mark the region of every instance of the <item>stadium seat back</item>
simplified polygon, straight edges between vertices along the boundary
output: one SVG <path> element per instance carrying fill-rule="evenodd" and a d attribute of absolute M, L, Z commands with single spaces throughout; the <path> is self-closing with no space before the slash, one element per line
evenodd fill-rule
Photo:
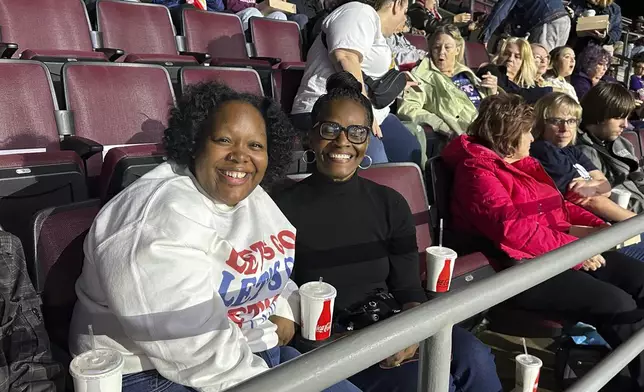
<path fill-rule="evenodd" d="M 52 343 L 62 348 L 67 348 L 69 326 L 76 300 L 75 283 L 81 273 L 84 259 L 83 246 L 84 239 L 100 209 L 100 204 L 97 199 L 84 202 L 49 208 L 41 211 L 36 215 L 33 225 L 33 238 L 35 259 L 38 267 L 35 284 L 37 289 L 42 295 L 45 324 Z"/>
<path fill-rule="evenodd" d="M 192 9 L 185 9 L 183 12 L 183 32 L 186 39 L 186 51 L 195 52 L 208 53 L 214 58 L 222 57 L 238 59 L 249 59 L 246 47 L 246 41 L 241 21 L 237 15 L 224 13 L 208 12 Z"/>
<path fill-rule="evenodd" d="M 0 124 L 0 150 L 42 148 L 46 148 L 50 150 L 58 150 L 59 137 L 54 113 L 58 108 L 53 89 L 51 77 L 46 67 L 41 62 L 22 60 L 0 60 Z"/>
<path fill-rule="evenodd" d="M 0 0 L 0 15 L 1 37 L 3 42 L 18 43 L 19 49 L 13 57 L 18 57 L 19 52 L 28 49 L 66 50 L 79 51 L 92 51 L 89 22 L 86 9 L 82 0 L 32 0 L 28 1 Z"/>
<path fill-rule="evenodd" d="M 634 149 L 635 156 L 639 159 L 642 158 L 642 152 L 641 145 L 638 133 L 633 131 L 623 131 L 622 136 L 628 140 L 633 145 Z"/>
<path fill-rule="evenodd" d="M 252 40 L 256 56 L 279 58 L 283 62 L 302 62 L 302 45 L 299 27 L 297 23 L 289 21 L 282 21 L 265 18 L 251 18 L 249 23 Z"/>
<path fill-rule="evenodd" d="M 272 94 L 274 99 L 279 102 L 282 108 L 286 113 L 290 113 L 302 79 L 304 74 L 303 70 L 296 69 L 278 70 L 273 71 L 271 75 Z"/>
<path fill-rule="evenodd" d="M 96 5 L 98 30 L 103 33 L 103 47 L 123 49 L 126 53 L 169 54 L 177 55 L 176 34 L 168 8 L 162 5 L 112 0 L 99 0 Z"/>
<path fill-rule="evenodd" d="M 218 67 L 185 67 L 181 69 L 179 76 L 182 90 L 184 92 L 187 86 L 201 82 L 212 81 L 218 81 L 232 88 L 233 90 L 263 96 L 264 94 L 259 74 L 255 70 L 248 68 Z"/>
<path fill-rule="evenodd" d="M 162 66 L 137 64 L 110 64 L 77 62 L 66 64 L 63 70 L 63 79 L 67 108 L 74 113 L 75 135 L 88 138 L 104 145 L 159 143 L 167 123 L 169 109 L 174 105 L 174 95 L 167 71 Z"/>
<path fill-rule="evenodd" d="M 416 48 L 427 52 L 428 50 L 428 45 L 427 38 L 423 35 L 415 34 L 411 34 L 407 33 L 406 35 L 405 33 L 405 38 Z"/>
<path fill-rule="evenodd" d="M 485 47 L 482 43 L 478 42 L 473 42 L 469 41 L 465 43 L 464 52 L 465 62 L 468 67 L 474 70 L 476 70 L 483 65 L 490 62 L 490 56 Z"/>

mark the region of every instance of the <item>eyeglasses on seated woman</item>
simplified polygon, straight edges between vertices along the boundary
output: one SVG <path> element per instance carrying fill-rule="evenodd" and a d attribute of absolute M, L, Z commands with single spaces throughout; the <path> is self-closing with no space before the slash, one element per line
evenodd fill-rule
<path fill-rule="evenodd" d="M 509 93 L 484 99 L 477 118 L 468 129 L 468 133 L 452 141 L 441 153 L 445 163 L 454 174 L 453 189 L 459 196 L 451 198 L 452 229 L 457 230 L 464 236 L 483 236 L 516 263 L 524 262 L 575 241 L 590 231 L 607 227 L 606 223 L 583 208 L 563 199 L 554 182 L 536 159 L 529 156 L 530 145 L 533 141 L 532 130 L 535 118 L 534 109 L 520 97 Z M 510 299 L 513 306 L 530 311 L 543 311 L 573 322 L 582 321 L 593 325 L 614 349 L 644 326 L 644 262 L 615 251 L 608 251 L 584 261 L 580 264 Z M 615 390 L 639 392 L 644 385 L 644 353 L 629 367 L 630 377 Z"/>
<path fill-rule="evenodd" d="M 428 300 L 420 282 L 418 252 L 415 223 L 407 202 L 401 195 L 392 189 L 362 178 L 358 174 L 361 163 L 365 160 L 373 114 L 370 102 L 361 92 L 361 85 L 350 73 L 342 72 L 329 77 L 325 92 L 313 106 L 312 115 L 315 126 L 309 132 L 311 150 L 306 153 L 306 160 L 315 162 L 314 172 L 309 177 L 277 194 L 274 200 L 297 230 L 296 251 L 297 262 L 292 277 L 298 284 L 323 278 L 337 289 L 334 311 L 333 336 L 368 327 L 371 323 L 356 315 L 356 310 L 372 301 L 381 301 L 385 295 L 389 308 L 404 311 Z M 501 389 L 490 350 L 468 332 L 458 327 L 453 328 L 453 355 L 450 391 L 497 392 Z M 373 392 L 416 391 L 418 375 L 417 345 L 414 345 L 349 378 L 359 388 Z M 394 317 L 392 311 L 378 316 L 383 318 Z M 368 156 L 363 167 L 369 167 Z"/>
<path fill-rule="evenodd" d="M 109 202 L 99 213 L 85 240 L 85 258 L 83 271 L 76 285 L 78 299 L 73 316 L 70 335 L 70 351 L 76 355 L 93 347 L 86 330 L 88 324 L 94 324 L 97 347 L 119 350 L 125 358 L 123 388 L 124 392 L 224 390 L 298 355 L 295 349 L 285 345 L 294 334 L 294 321 L 299 321 L 297 287 L 289 278 L 294 264 L 295 230 L 262 187 L 280 179 L 289 167 L 294 130 L 274 100 L 236 92 L 222 84 L 204 83 L 189 87 L 171 113 L 164 139 L 168 160 L 135 182 Z M 358 392 L 356 387 L 344 380 L 327 391 Z"/>

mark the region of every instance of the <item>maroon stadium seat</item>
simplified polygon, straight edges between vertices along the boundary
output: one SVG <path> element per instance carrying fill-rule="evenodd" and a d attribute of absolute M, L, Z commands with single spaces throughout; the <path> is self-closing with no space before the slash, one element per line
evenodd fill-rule
<path fill-rule="evenodd" d="M 168 73 L 164 68 L 158 65 L 99 63 L 78 63 L 66 63 L 63 69 L 63 78 L 67 108 L 74 113 L 74 136 L 66 136 L 62 143 L 64 149 L 72 149 L 78 152 L 80 156 L 87 160 L 87 172 L 90 177 L 98 176 L 101 169 L 101 156 L 102 146 L 160 143 L 167 124 L 169 109 L 174 105 L 174 95 Z"/>
<path fill-rule="evenodd" d="M 86 235 L 100 209 L 100 204 L 98 200 L 91 200 L 83 202 L 41 210 L 35 217 L 32 230 L 33 251 L 35 255 L 37 275 L 34 281 L 37 291 L 42 294 L 44 320 L 51 342 L 60 348 L 67 350 L 68 344 L 68 330 L 76 300 L 75 283 L 82 270 L 83 260 L 83 243 Z"/>
<path fill-rule="evenodd" d="M 220 67 L 214 67 L 186 67 L 182 68 L 179 74 L 180 83 L 182 91 L 185 91 L 186 86 L 205 81 L 218 81 L 230 87 L 234 90 L 241 92 L 245 92 L 257 95 L 263 96 L 264 94 L 259 75 L 255 70 L 246 68 Z"/>
<path fill-rule="evenodd" d="M 271 73 L 271 86 L 273 99 L 280 103 L 283 110 L 287 113 L 291 113 L 292 106 L 304 74 L 304 69 L 291 68 L 287 69 L 278 69 Z"/>
<path fill-rule="evenodd" d="M 423 35 L 415 34 L 411 34 L 407 33 L 409 34 L 405 34 L 405 38 L 414 46 L 418 49 L 428 52 L 428 47 L 427 38 Z"/>
<path fill-rule="evenodd" d="M 93 50 L 90 32 L 90 27 L 86 9 L 82 0 L 32 0 L 28 1 L 0 0 L 0 15 L 1 41 L 15 43 L 19 46 L 13 57 L 20 55 L 22 59 L 32 59 L 58 61 L 65 61 L 69 59 L 80 60 L 107 61 L 106 55 Z"/>
<path fill-rule="evenodd" d="M 465 64 L 470 68 L 475 71 L 482 66 L 490 62 L 490 57 L 485 47 L 482 43 L 469 41 L 465 42 L 464 51 Z"/>
<path fill-rule="evenodd" d="M 26 247 L 30 246 L 29 224 L 34 213 L 39 210 L 51 206 L 87 199 L 87 192 L 82 162 L 73 151 L 60 151 L 56 117 L 58 106 L 54 96 L 50 74 L 45 66 L 41 63 L 29 60 L 0 60 L 0 226 L 18 236 Z"/>
<path fill-rule="evenodd" d="M 283 69 L 292 69 L 290 68 L 304 69 L 305 64 L 302 54 L 302 40 L 299 27 L 296 22 L 275 20 L 266 18 L 251 18 L 249 24 L 254 54 L 259 57 L 280 59 L 281 61 L 276 67 Z"/>
<path fill-rule="evenodd" d="M 105 203 L 136 180 L 160 164 L 166 161 L 165 152 L 161 144 L 151 144 L 147 145 L 142 145 L 122 147 L 117 147 L 109 150 L 105 156 L 99 180 L 101 200 Z"/>
<path fill-rule="evenodd" d="M 226 13 L 208 12 L 195 9 L 185 8 L 183 12 L 182 22 L 185 39 L 186 50 L 190 52 L 199 52 L 211 54 L 210 64 L 221 66 L 249 66 L 255 68 L 271 68 L 271 62 L 265 59 L 250 58 L 246 46 L 246 40 L 241 21 L 237 15 Z"/>
<path fill-rule="evenodd" d="M 125 62 L 142 63 L 151 63 L 167 65 L 184 64 L 195 64 L 199 62 L 193 56 L 179 55 L 176 40 L 176 34 L 168 8 L 162 5 L 110 0 L 99 0 L 96 5 L 97 19 L 97 29 L 102 35 L 102 43 L 106 47 L 123 49 L 126 53 Z"/>
<path fill-rule="evenodd" d="M 624 131 L 621 135 L 633 144 L 635 155 L 638 159 L 642 158 L 642 154 L 641 145 L 638 133 L 633 131 Z"/>

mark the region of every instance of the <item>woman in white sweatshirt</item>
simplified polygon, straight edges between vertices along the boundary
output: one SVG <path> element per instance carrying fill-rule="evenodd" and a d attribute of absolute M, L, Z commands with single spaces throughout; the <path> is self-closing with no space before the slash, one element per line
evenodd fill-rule
<path fill-rule="evenodd" d="M 85 261 L 82 274 L 76 284 L 77 300 L 70 333 L 70 350 L 74 356 L 90 348 L 86 325 L 93 324 L 98 346 L 119 350 L 125 357 L 123 392 L 221 391 L 298 355 L 294 349 L 284 346 L 294 335 L 294 322 L 299 316 L 297 287 L 289 278 L 293 267 L 295 230 L 261 186 L 282 177 L 289 163 L 294 131 L 276 103 L 270 99 L 235 92 L 223 85 L 206 83 L 192 87 L 171 112 L 170 125 L 165 133 L 164 142 L 169 160 L 144 176 L 111 200 L 99 213 L 84 242 Z M 360 391 L 345 380 L 328 390 L 347 392 Z"/>

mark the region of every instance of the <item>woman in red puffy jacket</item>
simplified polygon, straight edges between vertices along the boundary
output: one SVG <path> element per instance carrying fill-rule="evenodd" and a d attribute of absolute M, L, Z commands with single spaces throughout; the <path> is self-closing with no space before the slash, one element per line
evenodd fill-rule
<path fill-rule="evenodd" d="M 488 97 L 481 103 L 479 115 L 468 129 L 468 133 L 453 140 L 442 152 L 443 161 L 455 172 L 451 204 L 452 227 L 462 232 L 485 237 L 514 260 L 530 259 L 556 249 L 577 239 L 585 233 L 607 226 L 602 220 L 584 209 L 565 200 L 539 162 L 529 155 L 534 119 L 533 109 L 518 96 L 504 94 Z M 613 348 L 625 341 L 644 325 L 644 263 L 625 255 L 610 251 L 586 260 L 575 268 L 564 272 L 518 295 L 511 300 L 519 307 L 528 310 L 561 313 L 563 317 L 592 324 Z M 629 365 L 631 378 L 618 388 L 622 391 L 641 391 L 644 386 L 644 353 Z"/>

